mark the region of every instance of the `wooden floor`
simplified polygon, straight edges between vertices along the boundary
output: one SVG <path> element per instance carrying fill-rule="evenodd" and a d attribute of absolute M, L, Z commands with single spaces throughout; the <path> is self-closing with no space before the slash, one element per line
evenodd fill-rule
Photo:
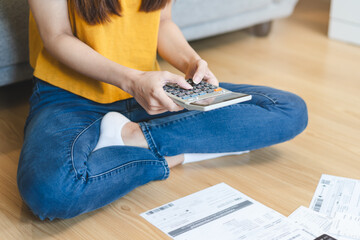
<path fill-rule="evenodd" d="M 255 199 L 285 215 L 289 214 L 302 204 L 308 207 L 320 176 L 324 173 L 360 179 L 360 47 L 327 39 L 329 1 L 321 0 L 301 0 L 293 16 L 276 22 L 269 38 L 255 38 L 246 31 L 240 31 L 191 43 L 195 49 L 208 61 L 211 68 L 221 81 L 266 85 L 291 91 L 303 97 L 307 101 L 309 112 L 309 126 L 303 133 L 291 141 L 236 157 L 226 157 L 178 167 L 172 170 L 170 178 L 165 181 L 153 182 L 135 190 L 125 197 L 102 209 L 73 219 L 42 222 L 35 218 L 21 200 L 16 185 L 16 170 L 23 137 L 22 131 L 28 109 L 27 100 L 31 91 L 31 83 L 23 83 L 8 87 L 0 88 L 0 239 L 153 239 L 168 239 L 165 235 L 141 218 L 139 214 L 147 210 L 219 183 L 224 182 Z M 163 69 L 171 69 L 168 65 L 162 62 Z"/>

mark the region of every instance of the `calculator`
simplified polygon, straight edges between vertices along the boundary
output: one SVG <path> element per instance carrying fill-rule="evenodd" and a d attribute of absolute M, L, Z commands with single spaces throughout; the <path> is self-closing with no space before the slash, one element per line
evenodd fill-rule
<path fill-rule="evenodd" d="M 211 84 L 204 81 L 200 82 L 199 84 L 195 84 L 191 78 L 186 81 L 194 88 L 187 90 L 189 89 L 184 89 L 175 84 L 168 84 L 163 87 L 166 93 L 174 102 L 183 107 L 189 110 L 207 111 L 223 107 L 242 102 L 246 101 L 251 100 L 252 96 L 247 94 L 234 92 Z"/>

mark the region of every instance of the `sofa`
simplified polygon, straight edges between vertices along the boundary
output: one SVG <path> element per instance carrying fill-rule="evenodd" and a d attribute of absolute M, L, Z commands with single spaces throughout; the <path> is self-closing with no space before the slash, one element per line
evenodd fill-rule
<path fill-rule="evenodd" d="M 266 36 L 269 32 L 272 20 L 289 16 L 293 11 L 298 0 L 175 0 L 173 4 L 173 19 L 181 29 L 187 40 L 195 40 L 215 35 L 250 27 L 254 27 L 254 33 L 259 36 Z"/>
<path fill-rule="evenodd" d="M 260 36 L 268 35 L 272 20 L 290 15 L 295 7 L 297 0 L 196 0 L 175 0 L 173 4 L 173 19 L 179 26 L 188 40 L 194 40 L 240 29 L 250 27 L 254 27 L 255 33 Z M 26 0 L 0 0 L 0 86 L 30 79 L 32 75 L 32 70 L 28 62 L 28 45 L 27 40 L 28 34 L 27 30 L 28 22 L 28 6 Z"/>

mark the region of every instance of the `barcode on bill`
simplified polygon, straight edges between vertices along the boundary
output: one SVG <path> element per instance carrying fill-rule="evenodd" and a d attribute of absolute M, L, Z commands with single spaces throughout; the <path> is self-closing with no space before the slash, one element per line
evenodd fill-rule
<path fill-rule="evenodd" d="M 147 215 L 151 215 L 160 211 L 162 211 L 170 207 L 174 206 L 174 205 L 173 203 L 169 203 L 169 204 L 162 206 L 156 209 L 150 211 L 145 214 Z"/>
<path fill-rule="evenodd" d="M 324 179 L 320 182 L 325 185 L 330 185 L 330 180 L 326 180 Z"/>
<path fill-rule="evenodd" d="M 323 203 L 323 199 L 321 198 L 317 198 L 315 203 L 314 208 L 313 210 L 317 212 L 320 212 L 321 207 Z"/>

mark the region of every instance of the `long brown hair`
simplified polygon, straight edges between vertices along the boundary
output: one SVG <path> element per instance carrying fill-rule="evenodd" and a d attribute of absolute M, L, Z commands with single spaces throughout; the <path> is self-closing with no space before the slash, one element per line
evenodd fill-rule
<path fill-rule="evenodd" d="M 71 0 L 76 10 L 83 19 L 88 23 L 93 25 L 106 22 L 110 20 L 110 15 L 116 15 L 121 16 L 121 9 L 120 0 Z M 149 12 L 161 9 L 165 7 L 171 0 L 142 0 L 142 2 L 139 11 Z"/>

